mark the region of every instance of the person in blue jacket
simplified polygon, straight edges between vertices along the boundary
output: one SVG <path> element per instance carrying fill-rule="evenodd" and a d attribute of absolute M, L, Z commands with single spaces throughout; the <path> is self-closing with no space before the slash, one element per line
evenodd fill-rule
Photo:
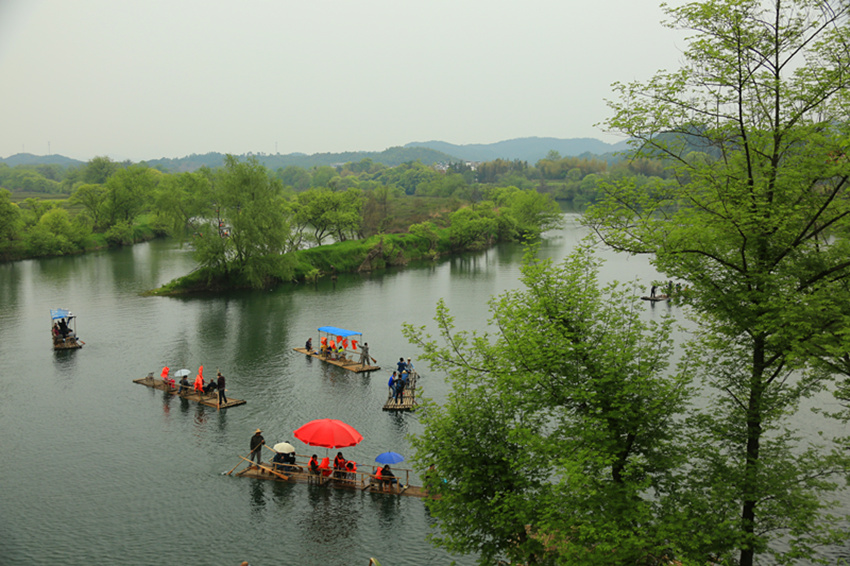
<path fill-rule="evenodd" d="M 395 383 L 397 374 L 398 373 L 394 371 L 390 377 L 388 383 L 389 391 L 391 396 L 394 393 L 395 389 Z"/>

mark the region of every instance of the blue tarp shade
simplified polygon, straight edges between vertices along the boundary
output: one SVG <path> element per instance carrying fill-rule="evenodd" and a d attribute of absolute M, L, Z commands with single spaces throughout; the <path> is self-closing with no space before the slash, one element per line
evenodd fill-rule
<path fill-rule="evenodd" d="M 70 311 L 66 309 L 50 309 L 52 320 L 63 319 L 61 318 L 66 318 L 72 315 Z"/>
<path fill-rule="evenodd" d="M 354 331 L 328 326 L 318 328 L 318 332 L 324 332 L 336 336 L 340 336 L 345 337 L 362 335 L 362 332 Z"/>

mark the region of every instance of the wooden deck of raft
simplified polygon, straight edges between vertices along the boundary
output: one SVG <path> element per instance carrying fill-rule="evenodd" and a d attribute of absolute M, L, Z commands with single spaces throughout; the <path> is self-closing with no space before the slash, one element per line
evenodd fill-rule
<path fill-rule="evenodd" d="M 392 392 L 390 392 L 387 400 L 382 409 L 386 411 L 413 411 L 418 405 L 416 401 L 416 391 L 419 374 L 415 370 L 410 378 L 408 385 L 403 392 L 403 397 L 399 403 L 394 401 Z"/>
<path fill-rule="evenodd" d="M 329 476 L 317 475 L 304 472 L 284 472 L 272 469 L 270 465 L 264 463 L 258 468 L 252 462 L 252 465 L 234 474 L 240 477 L 294 483 L 304 483 L 331 487 L 337 489 L 357 490 L 381 494 L 398 495 L 421 498 L 427 497 L 427 492 L 420 486 L 404 485 L 400 482 L 390 486 L 385 486 L 376 482 L 370 473 L 355 472 L 355 479 L 340 479 Z M 247 458 L 241 457 L 247 462 Z"/>
<path fill-rule="evenodd" d="M 344 358 L 340 359 L 335 359 L 324 356 L 315 351 L 313 352 L 308 352 L 304 347 L 297 347 L 292 349 L 302 354 L 318 359 L 322 361 L 353 372 L 357 373 L 374 371 L 382 369 L 379 366 L 361 364 L 356 360 Z"/>
<path fill-rule="evenodd" d="M 218 393 L 214 392 L 210 394 L 199 394 L 194 389 L 184 390 L 184 393 L 178 394 L 179 387 L 173 387 L 150 374 L 142 379 L 134 379 L 133 382 L 170 393 L 170 394 L 214 408 L 228 408 L 245 404 L 247 401 L 227 397 L 227 402 L 223 404 L 219 407 L 218 400 Z"/>
<path fill-rule="evenodd" d="M 82 348 L 85 343 L 77 338 L 76 336 L 69 336 L 65 338 L 57 337 L 53 337 L 53 348 L 58 351 L 63 350 L 73 350 Z"/>

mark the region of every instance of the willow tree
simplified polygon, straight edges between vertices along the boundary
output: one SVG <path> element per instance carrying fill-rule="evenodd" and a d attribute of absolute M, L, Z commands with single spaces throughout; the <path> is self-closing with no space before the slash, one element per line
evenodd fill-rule
<path fill-rule="evenodd" d="M 443 340 L 431 338 L 424 327 L 402 326 L 405 336 L 420 347 L 431 368 L 447 372 L 452 389 L 447 402 L 441 408 L 429 403 L 423 413 L 424 432 L 413 440 L 418 466 L 425 472 L 429 511 L 439 519 L 441 532 L 434 540 L 454 553 L 478 553 L 482 564 L 491 564 L 502 558 L 513 564 L 647 564 L 679 547 L 666 503 L 679 460 L 677 415 L 683 410 L 688 391 L 686 380 L 667 372 L 671 350 L 670 321 L 646 324 L 642 321 L 643 308 L 631 289 L 613 286 L 601 289 L 597 280 L 598 263 L 586 248 L 581 248 L 559 265 L 526 257 L 522 272 L 523 289 L 504 293 L 491 301 L 493 335 L 458 329 L 444 303 L 438 305 L 436 321 Z"/>
<path fill-rule="evenodd" d="M 584 217 L 606 243 L 626 252 L 654 254 L 655 266 L 669 277 L 688 282 L 705 339 L 700 348 L 710 407 L 696 420 L 691 496 L 689 518 L 695 534 L 687 542 L 717 556 L 749 566 L 762 551 L 784 560 L 814 556 L 814 546 L 837 540 L 828 515 L 829 491 L 840 487 L 839 473 L 848 468 L 846 458 L 827 443 L 821 447 L 802 442 L 791 423 L 800 402 L 828 386 L 833 377 L 817 360 L 846 350 L 846 317 L 850 303 L 850 201 L 848 191 L 850 124 L 850 31 L 847 2 L 803 0 L 712 0 L 666 9 L 672 27 L 692 31 L 681 70 L 659 73 L 647 83 L 614 84 L 620 100 L 609 103 L 614 112 L 605 125 L 632 138 L 637 158 L 664 159 L 674 180 L 646 192 L 625 181 L 606 185 L 605 199 Z M 692 514 L 695 504 L 705 510 L 701 518 Z"/>
<path fill-rule="evenodd" d="M 262 287 L 273 281 L 287 279 L 291 273 L 292 259 L 286 254 L 290 225 L 290 209 L 282 192 L 282 183 L 253 157 L 241 162 L 234 156 L 226 155 L 224 167 L 215 172 L 209 205 L 205 216 L 206 220 L 199 229 L 195 240 L 196 256 L 200 264 L 207 268 L 210 279 L 229 279 L 231 284 Z"/>

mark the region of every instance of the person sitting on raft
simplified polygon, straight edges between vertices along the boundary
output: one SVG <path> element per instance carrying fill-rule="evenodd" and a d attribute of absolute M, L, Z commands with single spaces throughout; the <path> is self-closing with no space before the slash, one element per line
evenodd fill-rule
<path fill-rule="evenodd" d="M 286 466 L 287 462 L 287 454 L 281 452 L 277 452 L 271 461 L 273 469 L 281 471 L 288 471 Z"/>
<path fill-rule="evenodd" d="M 334 460 L 333 466 L 334 470 L 334 478 L 341 478 L 344 476 L 343 471 L 344 473 L 346 461 L 341 452 L 338 452 Z"/>
<path fill-rule="evenodd" d="M 211 394 L 215 392 L 217 388 L 217 384 L 215 378 L 211 377 L 209 382 L 204 386 L 203 390 L 204 394 Z"/>
<path fill-rule="evenodd" d="M 307 339 L 305 346 L 305 348 L 308 354 L 312 353 L 312 339 L 311 337 Z"/>
<path fill-rule="evenodd" d="M 203 378 L 201 373 L 199 372 L 194 382 L 193 386 L 194 390 L 198 393 L 203 393 L 204 389 L 204 383 Z"/>
<path fill-rule="evenodd" d="M 178 394 L 182 394 L 184 390 L 189 391 L 190 387 L 190 384 L 188 380 L 188 376 L 187 375 L 183 375 L 179 383 L 180 388 L 179 386 Z"/>
<path fill-rule="evenodd" d="M 286 454 L 283 454 L 284 470 L 288 472 L 300 472 L 302 471 L 301 467 L 296 465 L 296 456 L 294 452 Z"/>
<path fill-rule="evenodd" d="M 352 461 L 347 461 L 345 464 L 345 469 L 347 473 L 347 479 L 352 481 L 356 479 L 356 473 L 357 469 L 356 462 Z"/>
<path fill-rule="evenodd" d="M 381 471 L 380 477 L 382 482 L 382 485 L 390 488 L 391 490 L 393 484 L 398 484 L 398 482 L 390 468 L 389 464 L 386 464 Z"/>
<path fill-rule="evenodd" d="M 308 469 L 310 473 L 315 475 L 319 475 L 319 465 L 317 455 L 313 454 L 308 464 Z"/>
<path fill-rule="evenodd" d="M 330 465 L 329 457 L 323 457 L 319 466 L 319 470 L 323 476 L 327 477 L 331 475 L 333 471 Z"/>

